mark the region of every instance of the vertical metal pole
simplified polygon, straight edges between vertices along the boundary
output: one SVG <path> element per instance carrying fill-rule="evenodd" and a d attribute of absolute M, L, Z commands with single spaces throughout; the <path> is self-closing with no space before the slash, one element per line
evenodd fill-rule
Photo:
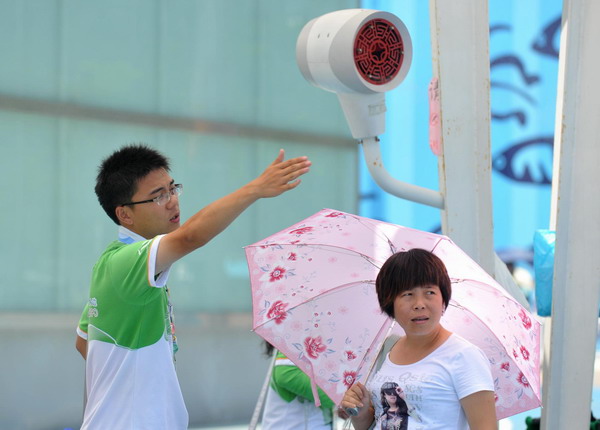
<path fill-rule="evenodd" d="M 600 3 L 596 0 L 564 0 L 563 6 L 554 155 L 555 159 L 553 187 L 553 220 L 556 224 L 556 238 L 549 374 L 544 375 L 545 403 L 542 413 L 542 429 L 588 429 L 589 425 L 600 292 L 600 259 L 597 254 L 600 241 L 600 141 L 600 81 L 597 76 L 600 66 L 597 44 L 600 39 Z"/>
<path fill-rule="evenodd" d="M 443 151 L 439 164 L 440 189 L 445 199 L 445 208 L 442 213 L 442 230 L 460 246 L 490 274 L 495 277 L 496 258 L 494 254 L 491 183 L 490 129 L 489 29 L 488 2 L 479 0 L 430 0 L 430 8 L 433 75 L 439 79 Z"/>

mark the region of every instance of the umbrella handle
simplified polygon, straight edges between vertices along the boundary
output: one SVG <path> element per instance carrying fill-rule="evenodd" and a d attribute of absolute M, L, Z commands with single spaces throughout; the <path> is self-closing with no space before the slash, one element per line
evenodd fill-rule
<path fill-rule="evenodd" d="M 352 407 L 354 408 L 345 408 L 346 413 L 350 416 L 357 416 L 359 412 L 360 408 L 356 407 Z"/>

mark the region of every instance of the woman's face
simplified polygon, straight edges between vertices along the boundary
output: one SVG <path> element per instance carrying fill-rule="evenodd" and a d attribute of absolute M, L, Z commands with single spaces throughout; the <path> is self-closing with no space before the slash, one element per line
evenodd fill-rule
<path fill-rule="evenodd" d="M 426 335 L 431 333 L 439 327 L 439 322 L 443 313 L 444 308 L 443 299 L 440 288 L 436 285 L 431 284 L 417 287 L 404 291 L 397 296 L 394 302 L 394 315 L 395 319 L 405 331 L 407 335 Z"/>

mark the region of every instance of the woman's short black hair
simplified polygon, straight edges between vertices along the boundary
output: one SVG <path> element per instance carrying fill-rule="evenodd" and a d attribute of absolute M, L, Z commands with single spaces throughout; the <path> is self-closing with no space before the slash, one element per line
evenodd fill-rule
<path fill-rule="evenodd" d="M 394 318 L 394 302 L 399 293 L 418 287 L 428 285 L 437 285 L 440 289 L 445 309 L 448 305 L 451 297 L 451 282 L 444 264 L 440 258 L 427 250 L 415 248 L 410 250 L 396 253 L 389 257 L 380 270 L 376 280 L 376 290 L 381 310 L 391 317 Z"/>

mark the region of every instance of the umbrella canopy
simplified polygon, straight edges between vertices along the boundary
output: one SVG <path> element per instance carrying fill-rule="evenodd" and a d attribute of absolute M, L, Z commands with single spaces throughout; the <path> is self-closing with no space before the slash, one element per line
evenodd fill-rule
<path fill-rule="evenodd" d="M 490 276 L 447 237 L 374 220 L 329 209 L 324 209 L 299 223 L 245 248 L 252 288 L 254 331 L 281 351 L 300 368 L 338 405 L 346 390 L 357 380 L 365 380 L 386 337 L 393 331 L 401 333 L 402 328 L 380 310 L 375 289 L 375 280 L 381 266 L 393 253 L 414 248 L 426 249 L 437 255 L 446 265 L 452 284 L 452 298 L 441 322 L 444 327 L 468 340 L 482 349 L 489 359 L 495 384 L 497 418 L 499 419 L 540 406 L 540 324 Z"/>

